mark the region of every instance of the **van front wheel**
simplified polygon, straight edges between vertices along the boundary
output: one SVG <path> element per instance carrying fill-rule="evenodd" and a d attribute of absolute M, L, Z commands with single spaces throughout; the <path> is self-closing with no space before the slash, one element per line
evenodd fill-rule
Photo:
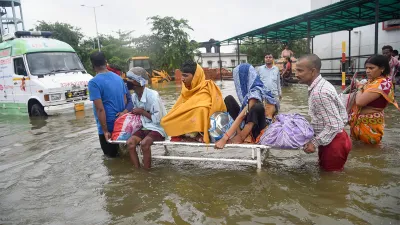
<path fill-rule="evenodd" d="M 33 117 L 42 117 L 46 116 L 46 114 L 43 107 L 40 103 L 37 103 L 33 104 L 30 110 L 30 115 Z"/>

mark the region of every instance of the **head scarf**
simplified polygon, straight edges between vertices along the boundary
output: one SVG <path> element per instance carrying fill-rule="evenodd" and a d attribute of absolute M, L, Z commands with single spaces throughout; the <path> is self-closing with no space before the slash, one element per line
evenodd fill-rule
<path fill-rule="evenodd" d="M 162 119 L 161 123 L 166 133 L 170 136 L 178 136 L 194 132 L 202 132 L 205 143 L 209 143 L 210 141 L 208 131 L 210 127 L 210 118 L 213 113 L 221 111 L 222 112 L 226 112 L 226 107 L 220 90 L 214 82 L 210 80 L 205 80 L 205 75 L 202 67 L 197 64 L 197 68 L 192 81 L 190 90 L 183 85 L 180 96 L 175 104 L 168 114 Z"/>
<path fill-rule="evenodd" d="M 254 67 L 247 63 L 243 63 L 236 67 L 233 71 L 233 75 L 235 87 L 239 100 L 242 104 L 242 108 L 248 104 L 249 99 L 256 99 L 260 101 L 265 101 L 270 104 L 276 104 L 277 102 L 273 97 L 271 91 L 266 88 L 261 80 Z"/>
<path fill-rule="evenodd" d="M 149 82 L 146 79 L 141 76 L 137 75 L 130 71 L 128 71 L 126 76 L 127 76 L 128 79 L 133 80 L 139 83 L 142 87 L 146 85 Z"/>

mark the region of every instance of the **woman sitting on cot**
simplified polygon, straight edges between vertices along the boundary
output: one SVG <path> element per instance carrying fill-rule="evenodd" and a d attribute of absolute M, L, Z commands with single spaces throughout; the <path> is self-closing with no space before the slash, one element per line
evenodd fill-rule
<path fill-rule="evenodd" d="M 210 139 L 208 131 L 210 127 L 210 116 L 214 113 L 219 111 L 226 112 L 226 109 L 221 92 L 217 85 L 211 80 L 205 80 L 205 75 L 202 67 L 193 61 L 187 61 L 181 67 L 183 87 L 182 88 L 181 93 L 176 103 L 166 116 L 162 119 L 161 124 L 168 136 L 172 137 L 171 141 L 190 141 L 210 143 Z"/>
<path fill-rule="evenodd" d="M 254 67 L 247 63 L 238 65 L 233 71 L 233 75 L 237 96 L 242 105 L 241 108 L 233 96 L 227 96 L 224 100 L 230 115 L 235 121 L 230 128 L 219 141 L 215 144 L 215 148 L 223 149 L 226 143 L 232 143 L 236 144 L 247 143 L 257 143 L 259 138 L 271 122 L 273 117 L 276 112 L 276 101 L 273 97 L 271 92 L 264 85 L 260 79 Z"/>
<path fill-rule="evenodd" d="M 398 109 L 400 108 L 394 98 L 394 91 L 392 83 L 389 77 L 390 71 L 389 61 L 384 55 L 373 55 L 365 63 L 366 72 L 368 80 L 365 85 L 358 84 L 358 91 L 356 96 L 355 103 L 352 108 L 349 122 L 351 130 L 351 137 L 356 140 L 360 140 L 367 144 L 379 144 L 384 133 L 384 110 L 390 102 L 392 104 Z"/>

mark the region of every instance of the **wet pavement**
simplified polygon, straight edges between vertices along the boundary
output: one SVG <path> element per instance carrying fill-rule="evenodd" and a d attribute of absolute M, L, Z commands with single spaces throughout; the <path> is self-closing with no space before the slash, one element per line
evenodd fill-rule
<path fill-rule="evenodd" d="M 116 159 L 108 159 L 103 156 L 99 143 L 94 119 L 91 111 L 63 115 L 42 120 L 34 120 L 21 116 L 0 116 L 0 224 L 386 224 L 400 224 L 400 154 L 399 149 L 400 113 L 391 105 L 386 111 L 386 121 L 385 136 L 381 145 L 373 147 L 355 143 L 344 171 L 340 173 L 327 173 L 319 171 L 316 154 L 307 155 L 299 151 L 275 151 L 266 156 L 263 169 L 257 173 L 256 167 L 229 163 L 174 161 L 155 160 L 151 171 L 135 170 L 126 155 Z M 283 89 L 282 112 L 297 112 L 307 117 L 307 88 L 299 84 Z M 234 149 L 217 150 L 202 148 L 198 149 L 182 147 L 170 149 L 174 154 L 190 156 L 227 157 L 249 156 L 248 150 Z M 167 110 L 171 108 L 181 89 L 171 83 L 156 87 L 166 104 Z M 235 94 L 232 81 L 223 81 L 222 90 L 224 95 Z M 163 148 L 153 148 L 153 154 L 163 154 Z"/>

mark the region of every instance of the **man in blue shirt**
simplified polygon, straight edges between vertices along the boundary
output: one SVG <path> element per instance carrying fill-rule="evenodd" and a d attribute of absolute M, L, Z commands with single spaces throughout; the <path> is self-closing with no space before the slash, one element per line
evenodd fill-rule
<path fill-rule="evenodd" d="M 261 81 L 262 81 L 267 89 L 271 91 L 274 97 L 277 101 L 282 99 L 282 95 L 279 68 L 273 65 L 273 61 L 274 59 L 271 53 L 267 53 L 265 56 L 265 65 L 258 67 L 258 73 L 260 76 Z"/>
<path fill-rule="evenodd" d="M 142 129 L 133 134 L 131 138 L 127 141 L 130 157 L 136 169 L 140 167 L 138 156 L 136 151 L 136 147 L 139 143 L 143 154 L 143 167 L 148 170 L 151 166 L 151 146 L 154 141 L 164 141 L 167 135 L 160 124 L 162 118 L 166 115 L 166 111 L 161 99 L 157 91 L 147 88 L 146 70 L 140 67 L 133 67 L 127 74 L 127 82 L 130 82 L 133 86 L 134 94 L 132 94 L 132 98 L 134 106 L 132 113 L 140 116 L 143 127 Z"/>
<path fill-rule="evenodd" d="M 110 157 L 116 157 L 118 152 L 118 145 L 111 144 L 107 142 L 111 137 L 115 121 L 119 114 L 125 110 L 125 105 L 127 102 L 126 94 L 128 93 L 126 86 L 121 78 L 114 73 L 107 70 L 106 65 L 106 61 L 104 53 L 100 52 L 95 52 L 90 57 L 93 68 L 96 73 L 96 76 L 90 80 L 88 86 L 90 99 L 94 104 L 93 110 L 98 129 L 100 144 L 104 154 Z"/>

